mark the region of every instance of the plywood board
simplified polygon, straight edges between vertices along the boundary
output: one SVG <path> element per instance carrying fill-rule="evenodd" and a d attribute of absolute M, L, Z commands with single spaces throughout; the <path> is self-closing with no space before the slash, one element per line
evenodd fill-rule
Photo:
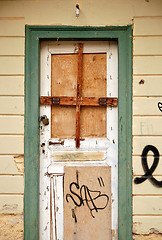
<path fill-rule="evenodd" d="M 162 116 L 153 117 L 155 116 L 148 117 L 148 116 L 146 117 L 134 117 L 133 120 L 133 135 L 150 135 L 148 136 L 155 135 L 162 135 Z"/>
<path fill-rule="evenodd" d="M 78 56 L 77 54 L 57 54 L 52 56 L 52 90 L 51 92 L 52 96 L 63 96 L 76 97 L 77 91 Z M 106 95 L 107 84 L 106 71 L 107 67 L 106 58 L 106 54 L 103 53 L 99 54 L 83 54 L 83 71 L 82 86 L 81 97 L 105 97 Z M 106 125 L 107 121 L 106 116 L 106 108 L 102 107 L 81 107 L 81 137 L 106 137 Z M 52 106 L 52 137 L 61 138 L 74 138 L 76 130 L 76 112 L 75 107 L 68 107 Z"/>
<path fill-rule="evenodd" d="M 81 107 L 81 129 L 80 127 L 81 133 L 81 137 L 106 137 L 106 129 L 107 123 L 106 112 L 106 108 L 104 107 Z"/>
<path fill-rule="evenodd" d="M 133 42 L 134 46 L 134 50 L 133 54 L 136 55 L 162 55 L 162 47 L 161 49 L 162 43 L 162 37 L 135 37 Z"/>
<path fill-rule="evenodd" d="M 134 76 L 133 81 L 133 95 L 136 96 L 162 96 L 162 90 L 161 92 L 162 86 L 162 76 Z"/>
<path fill-rule="evenodd" d="M 144 215 L 146 214 L 151 215 L 157 215 L 162 214 L 162 209 L 161 204 L 162 200 L 162 196 L 134 196 L 133 199 L 133 214 Z"/>
<path fill-rule="evenodd" d="M 101 53 L 99 54 L 83 54 L 83 71 L 82 90 L 82 96 L 85 97 L 106 97 L 107 82 L 107 78 L 106 74 L 107 72 L 106 55 L 105 53 Z"/>
<path fill-rule="evenodd" d="M 86 239 L 91 240 L 96 239 L 107 240 L 111 239 L 111 168 L 104 166 L 102 167 L 65 167 L 64 186 L 64 239 L 67 240 L 75 239 L 82 240 Z"/>
<path fill-rule="evenodd" d="M 133 100 L 133 115 L 142 115 L 140 116 L 149 115 L 158 115 L 162 116 L 162 111 L 159 109 L 158 104 L 159 102 L 162 103 L 162 97 L 135 97 Z M 162 106 L 161 104 L 160 106 Z"/>
<path fill-rule="evenodd" d="M 136 56 L 132 59 L 134 60 L 133 67 L 133 73 L 136 74 L 162 74 L 162 67 L 161 69 L 162 61 L 162 56 Z"/>

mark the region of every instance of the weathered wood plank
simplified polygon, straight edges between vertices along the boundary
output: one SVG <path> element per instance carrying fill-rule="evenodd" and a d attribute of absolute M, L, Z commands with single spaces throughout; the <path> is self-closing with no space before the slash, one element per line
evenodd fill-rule
<path fill-rule="evenodd" d="M 134 21 L 134 35 L 138 35 L 142 36 L 143 35 L 162 35 L 162 18 L 155 17 L 153 18 L 149 17 L 151 18 L 146 17 L 148 18 L 135 18 Z"/>
<path fill-rule="evenodd" d="M 135 184 L 134 181 L 134 177 L 133 179 L 133 194 L 138 195 L 161 195 L 162 189 L 161 187 L 158 187 L 152 184 L 152 181 L 151 183 L 148 179 L 144 182 L 140 184 Z M 156 178 L 158 181 L 162 181 L 162 176 L 156 176 Z"/>
<path fill-rule="evenodd" d="M 21 194 L 19 193 L 23 194 L 24 192 L 24 177 L 22 176 L 0 176 L 0 193 L 3 194 L 10 193 L 14 194 L 12 193 L 18 194 L 16 193 Z"/>
<path fill-rule="evenodd" d="M 141 176 L 145 174 L 145 173 L 142 166 L 141 156 L 133 156 L 132 160 L 133 166 L 133 175 L 135 176 L 139 175 L 137 176 Z M 160 156 L 158 165 L 157 166 L 154 172 L 153 171 L 153 176 L 162 175 L 162 157 Z M 147 159 L 147 161 L 149 168 L 152 166 L 154 159 L 154 157 L 152 156 L 148 156 Z"/>
<path fill-rule="evenodd" d="M 162 86 L 162 76 L 134 76 L 133 81 L 133 95 L 136 96 L 162 96 L 162 90 L 161 92 Z"/>
<path fill-rule="evenodd" d="M 18 168 L 18 163 L 17 159 L 21 159 L 21 162 L 22 160 L 23 162 L 22 157 L 15 156 L 9 155 L 10 156 L 4 155 L 0 155 L 0 174 L 21 174 L 21 173 Z"/>
<path fill-rule="evenodd" d="M 162 74 L 162 67 L 161 69 L 162 61 L 162 56 L 134 56 L 133 61 L 134 59 L 133 69 L 133 73 L 136 74 Z"/>
<path fill-rule="evenodd" d="M 0 95 L 24 95 L 24 77 L 22 76 L 0 76 L 0 87 L 1 85 L 0 91 Z"/>
<path fill-rule="evenodd" d="M 159 233 L 157 232 L 161 233 L 162 231 L 162 223 L 161 225 L 162 220 L 162 216 L 134 216 L 133 219 L 133 233 L 139 234 Z M 157 239 L 161 240 L 158 238 L 158 234 L 157 235 Z"/>
<path fill-rule="evenodd" d="M 14 214 L 19 213 L 17 214 L 22 214 L 23 212 L 23 196 L 21 195 L 13 196 L 15 195 L 0 195 L 0 213 Z"/>
<path fill-rule="evenodd" d="M 0 114 L 24 114 L 24 98 L 22 97 L 10 97 L 6 96 L 8 97 L 0 97 Z"/>
<path fill-rule="evenodd" d="M 24 154 L 24 137 L 22 136 L 5 135 L 4 135 L 0 135 L 0 146 L 1 146 L 0 150 L 0 154 Z"/>
<path fill-rule="evenodd" d="M 162 200 L 162 196 L 134 196 L 133 199 L 133 214 L 143 215 L 147 214 L 152 215 L 158 215 L 162 214 L 162 206 L 161 204 Z"/>
<path fill-rule="evenodd" d="M 158 150 L 161 156 L 162 154 L 162 136 L 148 136 L 150 137 L 144 136 L 136 136 L 134 137 L 133 138 L 133 155 L 141 155 L 143 150 L 145 146 L 150 145 L 151 145 L 155 146 Z M 149 154 L 151 154 L 152 156 L 152 154 L 151 150 Z"/>
<path fill-rule="evenodd" d="M 133 120 L 133 135 L 162 135 L 162 117 L 150 117 L 146 116 L 148 117 L 134 117 Z"/>
<path fill-rule="evenodd" d="M 118 102 L 118 99 L 116 98 L 112 98 L 110 97 L 106 98 L 88 97 L 81 97 L 79 101 L 80 105 L 85 106 L 101 106 L 116 107 Z M 77 105 L 76 97 L 72 97 L 58 96 L 52 97 L 54 96 L 49 97 L 45 96 L 42 96 L 40 99 L 40 104 L 43 105 L 52 105 L 69 106 L 73 106 Z"/>
<path fill-rule="evenodd" d="M 22 116 L 16 116 L 12 115 L 14 116 L 0 116 L 0 134 L 23 134 L 24 132 L 24 117 Z"/>
<path fill-rule="evenodd" d="M 143 38 L 141 37 L 135 37 L 133 42 L 134 46 L 134 50 L 133 54 L 136 55 L 162 55 L 162 37 L 146 37 L 148 38 L 144 37 Z"/>
<path fill-rule="evenodd" d="M 1 21 L 0 24 L 1 25 L 0 32 L 0 36 L 25 36 L 25 21 L 23 20 L 0 20 Z"/>
<path fill-rule="evenodd" d="M 0 55 L 24 55 L 25 43 L 25 39 L 23 38 L 17 38 L 19 37 L 15 38 L 9 37 L 10 38 L 6 37 L 2 37 L 4 38 L 0 38 Z"/>
<path fill-rule="evenodd" d="M 0 57 L 0 66 L 1 66 L 0 70 L 0 74 L 3 75 L 13 75 L 24 74 L 24 57 Z"/>
<path fill-rule="evenodd" d="M 162 104 L 162 97 L 135 97 L 133 100 L 133 113 L 134 117 L 136 115 L 142 115 L 140 116 L 149 115 L 162 115 L 162 111 L 159 109 L 158 104 L 160 101 Z"/>

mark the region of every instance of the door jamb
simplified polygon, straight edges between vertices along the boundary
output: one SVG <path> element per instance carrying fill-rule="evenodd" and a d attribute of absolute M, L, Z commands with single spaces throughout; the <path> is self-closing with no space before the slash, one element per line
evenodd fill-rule
<path fill-rule="evenodd" d="M 94 40 L 118 40 L 118 74 L 119 82 L 118 91 L 119 95 L 118 100 L 118 139 L 119 143 L 118 148 L 119 163 L 118 168 L 118 200 L 119 204 L 118 209 L 118 240 L 128 240 L 132 239 L 132 165 L 131 161 L 132 153 L 132 26 L 116 27 L 107 26 L 105 27 L 83 27 L 61 26 L 34 26 L 26 25 L 25 44 L 25 185 L 24 208 L 24 240 L 39 240 L 39 104 L 40 100 L 39 91 L 39 44 L 41 40 L 89 40 L 93 41 Z"/>

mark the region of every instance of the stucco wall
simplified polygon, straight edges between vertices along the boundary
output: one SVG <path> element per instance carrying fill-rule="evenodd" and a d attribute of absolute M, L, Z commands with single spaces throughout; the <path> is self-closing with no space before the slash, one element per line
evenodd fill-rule
<path fill-rule="evenodd" d="M 94 26 L 117 25 L 124 25 L 133 24 L 133 128 L 133 172 L 134 178 L 139 177 L 144 173 L 141 163 L 141 155 L 144 148 L 148 145 L 152 145 L 157 148 L 161 155 L 162 149 L 162 113 L 157 104 L 162 102 L 162 0 L 118 0 L 114 1 L 108 0 L 80 0 L 76 1 L 72 0 L 61 1 L 59 0 L 51 1 L 47 0 L 25 1 L 5 1 L 0 1 L 0 147 L 0 239 L 23 239 L 23 226 L 22 222 L 23 214 L 23 198 L 24 186 L 23 163 L 23 156 L 24 150 L 23 146 L 24 134 L 24 72 L 25 24 L 36 25 L 88 25 Z M 140 184 L 133 184 L 133 238 L 138 240 L 149 239 L 162 239 L 162 210 L 161 206 L 162 198 L 162 188 L 158 187 L 147 180 Z M 154 177 L 161 182 L 162 176 L 162 164 L 160 159 L 158 165 L 154 172 Z M 75 7 L 76 3 L 80 3 L 80 16 L 76 19 L 75 12 Z M 154 158 L 149 156 L 148 161 L 150 166 Z"/>

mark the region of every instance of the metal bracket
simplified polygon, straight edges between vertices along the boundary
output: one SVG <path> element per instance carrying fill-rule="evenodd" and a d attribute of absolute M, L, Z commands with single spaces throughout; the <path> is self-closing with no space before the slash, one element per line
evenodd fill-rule
<path fill-rule="evenodd" d="M 107 106 L 107 98 L 99 98 L 99 105 L 103 106 Z"/>
<path fill-rule="evenodd" d="M 55 105 L 60 105 L 60 98 L 58 97 L 53 97 L 52 100 L 52 104 Z"/>

